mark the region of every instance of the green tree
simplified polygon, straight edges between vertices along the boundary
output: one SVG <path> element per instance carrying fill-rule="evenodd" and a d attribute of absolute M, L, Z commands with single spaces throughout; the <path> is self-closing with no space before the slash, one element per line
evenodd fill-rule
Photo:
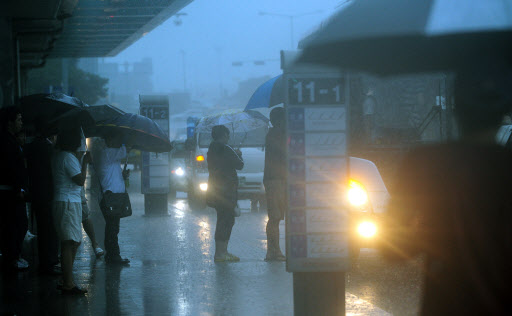
<path fill-rule="evenodd" d="M 92 73 L 87 72 L 77 67 L 77 60 L 71 60 L 68 70 L 68 84 L 72 89 L 73 95 L 88 104 L 95 104 L 101 98 L 107 96 L 108 88 L 107 89 L 108 79 Z M 43 93 L 47 91 L 50 86 L 58 87 L 62 86 L 62 61 L 59 59 L 48 59 L 44 67 L 32 69 L 27 72 L 26 90 L 27 94 Z"/>

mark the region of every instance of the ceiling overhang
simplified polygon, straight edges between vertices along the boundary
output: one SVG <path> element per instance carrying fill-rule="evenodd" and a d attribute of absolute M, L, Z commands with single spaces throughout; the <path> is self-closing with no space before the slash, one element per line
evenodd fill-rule
<path fill-rule="evenodd" d="M 50 0 L 46 1 L 32 0 L 11 0 L 9 15 L 13 20 L 13 29 L 19 42 L 20 60 L 21 67 L 30 68 L 43 65 L 46 58 L 70 58 L 115 56 L 136 41 L 178 12 L 194 0 Z"/>

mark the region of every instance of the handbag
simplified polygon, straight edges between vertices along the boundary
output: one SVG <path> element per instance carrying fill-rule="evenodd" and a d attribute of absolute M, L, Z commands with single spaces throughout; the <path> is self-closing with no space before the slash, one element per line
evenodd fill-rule
<path fill-rule="evenodd" d="M 101 209 L 104 216 L 110 218 L 120 218 L 127 217 L 132 215 L 132 209 L 128 193 L 113 193 L 110 191 L 106 191 L 103 196 L 100 202 Z"/>

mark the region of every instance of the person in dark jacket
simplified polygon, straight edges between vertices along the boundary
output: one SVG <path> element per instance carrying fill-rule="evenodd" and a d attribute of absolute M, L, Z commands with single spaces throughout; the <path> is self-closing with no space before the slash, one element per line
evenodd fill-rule
<path fill-rule="evenodd" d="M 42 120 L 39 117 L 34 123 L 36 131 L 36 135 L 32 142 L 25 146 L 28 167 L 31 197 L 31 208 L 35 216 L 37 224 L 37 236 L 38 248 L 39 270 L 40 273 L 53 275 L 62 273 L 61 269 L 55 268 L 59 261 L 58 255 L 59 249 L 59 241 L 55 230 L 52 211 L 53 195 L 53 181 L 51 165 L 54 149 L 54 144 L 49 138 L 44 135 L 45 127 Z"/>
<path fill-rule="evenodd" d="M 512 259 L 512 151 L 495 143 L 495 136 L 503 116 L 512 109 L 512 96 L 510 89 L 512 82 L 512 71 L 504 76 L 500 67 L 496 72 L 486 69 L 468 74 L 458 74 L 455 84 L 456 107 L 454 111 L 462 137 L 460 141 L 416 149 L 409 153 L 402 164 L 390 202 L 382 242 L 383 253 L 388 259 L 405 260 L 421 253 L 426 255 L 424 270 L 424 284 L 421 315 L 512 315 L 511 295 L 512 271 L 509 266 Z"/>
<path fill-rule="evenodd" d="M 0 242 L 3 267 L 8 270 L 22 270 L 28 268 L 28 262 L 20 257 L 22 249 L 23 241 L 28 229 L 28 221 L 26 207 L 26 200 L 28 192 L 28 179 L 24 155 L 21 145 L 17 141 L 16 136 L 21 130 L 23 125 L 21 112 L 18 107 L 10 107 L 2 108 L 0 112 L 0 148 L 2 148 L 2 153 L 0 156 L 0 203 L 1 207 L 0 214 Z"/>
<path fill-rule="evenodd" d="M 227 251 L 229 241 L 235 220 L 234 213 L 237 202 L 238 178 L 236 170 L 241 170 L 244 165 L 240 150 L 235 150 L 228 145 L 230 130 L 222 125 L 217 125 L 212 128 L 212 136 L 213 140 L 210 145 L 208 150 L 207 157 L 209 176 L 208 185 L 209 194 L 214 200 L 213 205 L 217 213 L 217 221 L 215 233 L 215 249 L 214 262 L 239 261 L 240 259 Z"/>
<path fill-rule="evenodd" d="M 267 253 L 264 261 L 285 261 L 286 258 L 281 251 L 279 243 L 279 227 L 280 221 L 284 219 L 286 207 L 286 195 L 282 193 L 286 191 L 286 144 L 285 121 L 285 113 L 284 108 L 279 107 L 273 109 L 270 113 L 270 120 L 273 126 L 269 131 L 266 137 L 265 148 L 265 159 L 264 176 L 263 180 L 265 188 L 267 202 L 268 220 L 266 227 L 267 243 Z"/>

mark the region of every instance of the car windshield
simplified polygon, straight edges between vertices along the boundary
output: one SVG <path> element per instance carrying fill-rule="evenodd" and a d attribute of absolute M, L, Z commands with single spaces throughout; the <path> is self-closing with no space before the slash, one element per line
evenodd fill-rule
<path fill-rule="evenodd" d="M 231 133 L 230 136 L 229 145 L 236 147 L 263 147 L 265 144 L 265 138 L 268 131 L 268 127 L 263 127 L 247 132 L 239 132 Z M 199 147 L 204 148 L 208 148 L 212 140 L 210 132 L 201 132 L 199 135 Z"/>

